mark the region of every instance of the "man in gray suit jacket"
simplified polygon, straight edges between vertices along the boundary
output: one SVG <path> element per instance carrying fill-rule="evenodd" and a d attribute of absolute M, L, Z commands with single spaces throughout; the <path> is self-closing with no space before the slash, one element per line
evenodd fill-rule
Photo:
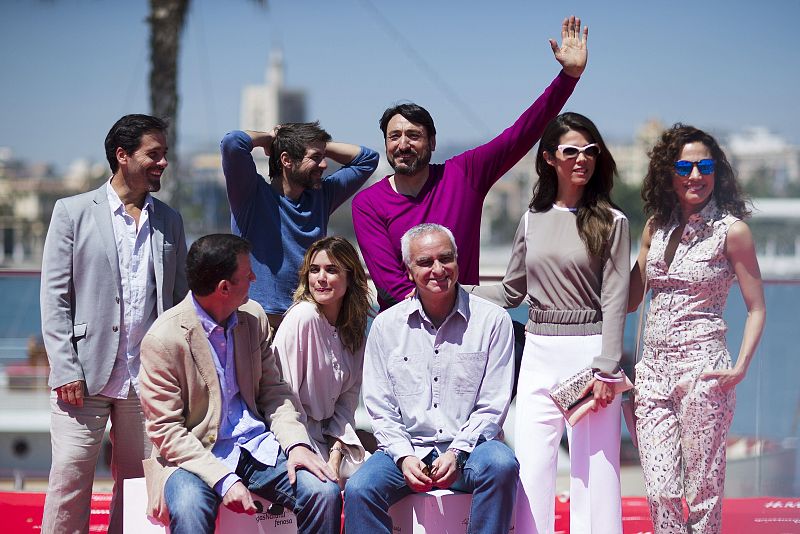
<path fill-rule="evenodd" d="M 44 248 L 40 299 L 44 342 L 50 363 L 52 463 L 41 531 L 51 533 L 88 531 L 93 476 L 106 424 L 111 419 L 113 491 L 109 532 L 122 532 L 122 479 L 143 476 L 142 460 L 150 455 L 151 445 L 144 430 L 143 417 L 138 395 L 139 348 L 142 338 L 157 316 L 181 300 L 188 291 L 185 274 L 186 245 L 182 219 L 178 213 L 149 194 L 160 190 L 160 178 L 167 165 L 166 123 L 148 115 L 125 115 L 114 124 L 105 140 L 106 153 L 113 175 L 97 190 L 59 200 L 55 205 Z"/>

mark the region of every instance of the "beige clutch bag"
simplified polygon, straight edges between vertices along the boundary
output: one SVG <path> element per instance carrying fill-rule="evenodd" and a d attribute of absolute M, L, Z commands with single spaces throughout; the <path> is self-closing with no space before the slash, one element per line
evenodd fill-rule
<path fill-rule="evenodd" d="M 582 396 L 586 387 L 593 378 L 593 371 L 591 367 L 586 367 L 560 383 L 548 393 L 570 426 L 574 426 L 582 417 L 595 407 L 596 403 L 591 392 Z M 633 388 L 633 384 L 623 372 L 621 381 L 608 383 L 614 388 L 615 396 Z"/>

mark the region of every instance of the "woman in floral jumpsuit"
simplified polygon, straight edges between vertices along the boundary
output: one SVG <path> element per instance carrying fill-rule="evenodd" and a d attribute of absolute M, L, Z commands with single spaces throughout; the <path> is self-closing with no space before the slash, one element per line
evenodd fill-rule
<path fill-rule="evenodd" d="M 751 231 L 741 219 L 749 215 L 731 167 L 717 142 L 708 133 L 679 123 L 666 131 L 655 145 L 642 191 L 646 212 L 650 217 L 643 232 L 639 256 L 631 274 L 629 311 L 634 311 L 642 300 L 645 283 L 653 293 L 644 334 L 642 359 L 636 368 L 636 399 L 637 431 L 649 505 L 655 533 L 720 533 L 726 441 L 735 406 L 735 386 L 743 379 L 754 354 L 764 326 L 766 313 L 761 278 Z M 722 316 L 733 278 L 737 277 L 748 312 L 738 357 L 733 367 L 726 345 L 726 325 Z M 682 502 L 684 498 L 690 512 L 684 521 Z"/>

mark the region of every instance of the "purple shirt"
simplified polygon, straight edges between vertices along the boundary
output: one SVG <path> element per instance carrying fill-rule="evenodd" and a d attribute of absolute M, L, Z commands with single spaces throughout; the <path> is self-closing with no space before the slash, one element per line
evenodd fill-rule
<path fill-rule="evenodd" d="M 479 251 L 481 216 L 483 201 L 491 186 L 526 154 L 540 138 L 546 124 L 558 114 L 571 94 L 578 80 L 561 72 L 538 99 L 520 116 L 514 124 L 488 143 L 451 158 L 444 163 L 429 165 L 429 178 L 415 198 L 396 193 L 389 182 L 388 176 L 356 195 L 352 204 L 354 228 L 365 261 L 378 291 L 378 300 L 382 311 L 403 298 L 415 287 L 407 276 L 401 253 L 400 239 L 407 230 L 420 223 L 436 223 L 446 226 L 453 232 L 458 249 L 459 281 L 465 284 L 477 284 L 479 275 Z"/>

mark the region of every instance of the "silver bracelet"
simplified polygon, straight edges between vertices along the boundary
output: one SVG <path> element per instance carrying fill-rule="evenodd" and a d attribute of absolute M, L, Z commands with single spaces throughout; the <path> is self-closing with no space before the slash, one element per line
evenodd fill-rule
<path fill-rule="evenodd" d="M 596 371 L 593 375 L 595 379 L 596 379 L 602 382 L 609 383 L 618 383 L 624 381 L 624 374 L 617 377 L 607 377 Z"/>

